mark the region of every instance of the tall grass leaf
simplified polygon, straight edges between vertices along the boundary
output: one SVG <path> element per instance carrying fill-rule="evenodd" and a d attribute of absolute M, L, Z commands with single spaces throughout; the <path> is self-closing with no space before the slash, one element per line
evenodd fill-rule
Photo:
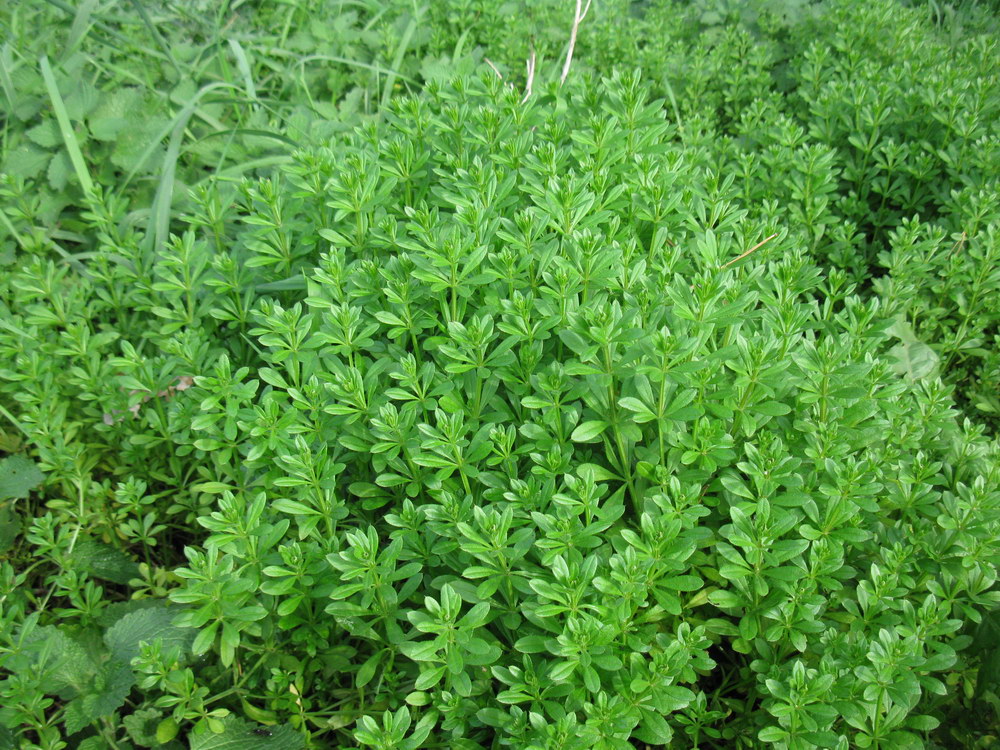
<path fill-rule="evenodd" d="M 251 68 L 246 54 L 243 48 L 236 39 L 229 39 L 229 45 L 236 59 L 237 66 L 240 73 L 243 78 L 247 95 L 250 100 L 255 102 L 257 99 L 257 93 L 252 74 Z"/>
<path fill-rule="evenodd" d="M 290 163 L 292 159 L 291 155 L 275 155 L 239 163 L 219 170 L 215 174 L 207 176 L 195 183 L 193 187 L 203 186 L 215 179 L 232 179 L 257 169 L 264 169 Z"/>
<path fill-rule="evenodd" d="M 214 138 L 229 135 L 242 135 L 256 137 L 273 139 L 297 149 L 304 147 L 300 143 L 289 137 L 280 133 L 276 132 L 257 129 L 243 128 L 231 128 L 207 134 L 198 140 L 201 142 Z"/>
<path fill-rule="evenodd" d="M 1 84 L 12 111 L 15 106 L 15 90 L 11 75 L 13 64 L 10 42 L 4 44 L 0 51 L 0 83 Z"/>
<path fill-rule="evenodd" d="M 132 0 L 132 4 L 139 14 L 150 33 L 179 76 L 184 75 L 180 67 L 170 48 L 156 26 L 152 21 L 140 0 Z"/>
<path fill-rule="evenodd" d="M 93 182 L 85 163 L 63 101 L 56 82 L 55 77 L 47 57 L 43 55 L 40 59 L 41 72 L 50 98 L 69 157 L 85 194 L 89 197 L 93 191 Z"/>
<path fill-rule="evenodd" d="M 318 54 L 303 57 L 295 64 L 302 69 L 306 63 L 320 60 L 339 63 L 364 69 L 370 70 L 379 74 L 387 73 L 392 75 L 399 79 L 411 84 L 417 84 L 416 80 L 411 77 L 405 75 L 396 69 L 392 69 L 379 65 L 374 65 L 347 58 Z"/>
<path fill-rule="evenodd" d="M 167 237 L 177 163 L 183 141 L 185 129 L 200 100 L 211 91 L 222 88 L 235 88 L 232 84 L 224 82 L 216 82 L 202 87 L 175 118 L 173 130 L 160 172 L 160 178 L 150 217 L 150 224 L 147 228 L 146 248 L 152 240 L 153 255 L 158 255 Z"/>
<path fill-rule="evenodd" d="M 93 25 L 92 20 L 92 16 L 97 4 L 97 0 L 83 0 L 78 7 L 69 32 L 65 48 L 61 57 L 61 61 L 65 61 L 76 49 Z"/>
<path fill-rule="evenodd" d="M 93 26 L 109 37 L 121 42 L 128 47 L 134 47 L 134 41 L 116 30 L 103 21 L 97 20 L 93 22 Z M 71 16 L 76 16 L 76 9 L 71 5 L 63 0 L 44 0 L 49 4 L 58 9 Z M 159 59 L 169 59 L 164 57 L 161 53 L 155 50 L 146 50 L 146 53 Z"/>
<path fill-rule="evenodd" d="M 423 7 L 419 11 L 414 5 L 414 13 L 410 18 L 402 37 L 393 60 L 392 67 L 387 76 L 385 86 L 381 99 L 381 108 L 385 109 L 392 94 L 392 91 L 398 76 L 396 72 L 401 67 L 403 60 L 413 36 L 416 30 L 419 19 L 423 12 Z"/>

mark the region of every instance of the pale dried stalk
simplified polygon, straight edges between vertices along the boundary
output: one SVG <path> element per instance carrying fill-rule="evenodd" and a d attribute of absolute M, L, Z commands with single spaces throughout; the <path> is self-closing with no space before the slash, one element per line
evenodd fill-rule
<path fill-rule="evenodd" d="M 529 99 L 532 94 L 536 65 L 536 53 L 532 44 L 531 55 L 527 62 L 527 79 L 525 93 L 520 103 L 523 104 Z"/>
<path fill-rule="evenodd" d="M 585 8 L 582 4 L 582 0 L 576 0 L 576 4 L 574 18 L 569 45 L 560 80 L 560 86 L 564 83 L 568 75 L 571 65 L 575 48 L 579 27 L 590 9 L 592 0 L 588 0 Z"/>
<path fill-rule="evenodd" d="M 500 80 L 503 80 L 503 76 L 494 64 L 489 58 L 482 58 L 486 64 L 490 67 Z"/>
<path fill-rule="evenodd" d="M 748 256 L 768 242 L 778 236 L 778 233 L 774 233 L 740 255 L 719 267 L 720 271 L 725 269 L 731 265 Z M 693 291 L 698 285 L 693 284 L 688 288 Z"/>
<path fill-rule="evenodd" d="M 742 254 L 731 260 L 720 267 L 719 270 L 722 270 L 744 258 L 754 252 L 768 242 L 778 236 L 776 232 Z"/>

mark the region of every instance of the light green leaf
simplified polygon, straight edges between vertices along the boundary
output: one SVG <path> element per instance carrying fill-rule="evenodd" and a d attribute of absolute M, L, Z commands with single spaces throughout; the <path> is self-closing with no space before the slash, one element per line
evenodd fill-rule
<path fill-rule="evenodd" d="M 26 131 L 26 134 L 31 141 L 41 147 L 47 149 L 53 149 L 62 145 L 62 138 L 59 129 L 58 123 L 52 119 L 46 119 L 40 124 Z"/>
<path fill-rule="evenodd" d="M 29 179 L 37 176 L 45 169 L 52 155 L 50 151 L 43 150 L 32 144 L 23 143 L 5 155 L 3 162 L 3 171 L 13 176 Z"/>
<path fill-rule="evenodd" d="M 591 442 L 601 435 L 609 426 L 607 422 L 598 420 L 591 420 L 581 424 L 572 432 L 571 439 L 574 442 Z"/>
<path fill-rule="evenodd" d="M 939 356 L 931 347 L 922 342 L 914 340 L 901 343 L 892 348 L 889 353 L 896 360 L 893 365 L 893 370 L 910 381 L 916 381 L 935 378 L 938 376 Z"/>
<path fill-rule="evenodd" d="M 23 651 L 10 656 L 4 665 L 5 669 L 11 672 L 28 670 L 39 671 L 45 676 L 45 689 L 47 694 L 60 693 L 68 689 L 78 693 L 86 691 L 97 669 L 96 655 L 55 626 L 42 626 L 32 630 L 22 639 Z"/>
<path fill-rule="evenodd" d="M 271 505 L 272 509 L 282 512 L 288 513 L 292 515 L 319 515 L 318 511 L 300 502 L 283 498 L 274 501 Z"/>
<path fill-rule="evenodd" d="M 668 589 L 680 591 L 694 591 L 700 589 L 704 584 L 703 580 L 697 576 L 693 575 L 681 575 L 677 576 L 668 576 L 661 579 L 658 583 Z"/>
<path fill-rule="evenodd" d="M 157 744 L 156 733 L 157 726 L 163 715 L 161 711 L 153 708 L 144 708 L 122 718 L 122 722 L 130 738 L 136 743 L 145 747 L 151 747 Z"/>
<path fill-rule="evenodd" d="M 784 403 L 777 401 L 766 401 L 755 404 L 751 407 L 752 411 L 767 416 L 781 416 L 791 412 L 791 407 Z"/>
<path fill-rule="evenodd" d="M 0 504 L 0 554 L 4 553 L 12 547 L 16 539 L 22 528 L 21 517 L 6 504 Z"/>
<path fill-rule="evenodd" d="M 52 189 L 58 191 L 62 191 L 67 185 L 73 170 L 72 164 L 69 157 L 65 151 L 60 151 L 55 153 L 49 163 L 46 176 L 49 184 Z"/>
<path fill-rule="evenodd" d="M 638 423 L 642 423 L 650 421 L 656 418 L 656 414 L 645 404 L 637 398 L 631 397 L 626 397 L 619 399 L 619 405 L 634 414 L 634 420 Z"/>

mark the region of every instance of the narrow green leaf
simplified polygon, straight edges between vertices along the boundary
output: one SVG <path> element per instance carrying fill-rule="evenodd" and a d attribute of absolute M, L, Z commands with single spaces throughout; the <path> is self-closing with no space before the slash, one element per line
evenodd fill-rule
<path fill-rule="evenodd" d="M 84 160 L 73 128 L 66 110 L 64 101 L 59 91 L 55 77 L 47 57 L 43 55 L 40 59 L 41 72 L 69 157 L 85 195 L 90 196 L 93 192 L 93 182 Z"/>

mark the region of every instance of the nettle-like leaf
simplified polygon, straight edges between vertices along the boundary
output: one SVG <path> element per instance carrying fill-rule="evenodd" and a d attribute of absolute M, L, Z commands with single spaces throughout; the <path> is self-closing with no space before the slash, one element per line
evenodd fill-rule
<path fill-rule="evenodd" d="M 173 622 L 180 609 L 162 602 L 124 615 L 104 632 L 104 641 L 113 658 L 127 664 L 140 653 L 140 644 L 160 641 L 164 650 L 178 649 L 181 656 L 185 655 L 189 649 L 194 636 L 192 629 L 174 626 Z"/>
<path fill-rule="evenodd" d="M 306 746 L 302 734 L 286 726 L 269 726 L 255 725 L 234 717 L 228 717 L 221 720 L 222 732 L 207 732 L 189 737 L 188 739 L 191 750 L 236 750 L 242 748 L 249 750 L 299 750 Z"/>
<path fill-rule="evenodd" d="M 103 668 L 100 655 L 94 653 L 85 645 L 55 626 L 36 626 L 32 617 L 18 636 L 21 646 L 18 652 L 8 655 L 3 666 L 13 673 L 20 672 L 34 676 L 44 694 L 58 694 L 75 698 L 87 695 L 98 677 L 107 677 L 110 673 Z"/>
<path fill-rule="evenodd" d="M 71 700 L 65 707 L 65 721 L 66 731 L 70 734 L 74 734 L 98 719 L 110 715 L 123 705 L 135 682 L 135 676 L 127 663 L 115 659 L 104 664 L 90 679 L 87 691 Z"/>
<path fill-rule="evenodd" d="M 21 455 L 13 455 L 0 460 L 0 500 L 6 500 L 14 498 L 25 498 L 31 490 L 40 485 L 46 477 L 38 468 L 36 463 Z"/>
<path fill-rule="evenodd" d="M 139 566 L 125 554 L 112 546 L 93 540 L 84 540 L 78 544 L 71 559 L 73 567 L 94 577 L 125 585 L 139 576 Z"/>
<path fill-rule="evenodd" d="M 157 741 L 156 734 L 157 727 L 163 716 L 163 712 L 153 708 L 139 710 L 123 717 L 122 722 L 131 740 L 142 747 L 151 747 L 161 744 Z"/>

